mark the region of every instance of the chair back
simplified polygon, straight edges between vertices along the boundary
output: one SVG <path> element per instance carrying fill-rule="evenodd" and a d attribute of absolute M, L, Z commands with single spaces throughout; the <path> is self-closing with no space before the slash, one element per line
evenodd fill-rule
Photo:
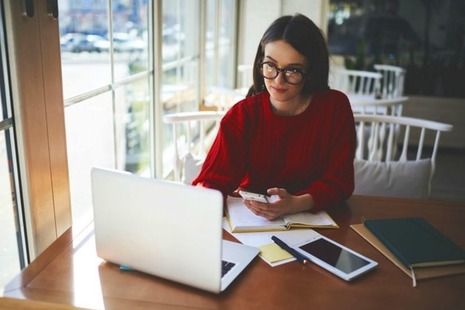
<path fill-rule="evenodd" d="M 372 114 L 383 115 L 402 116 L 403 106 L 408 100 L 408 97 L 389 98 L 381 99 L 363 96 L 349 95 L 349 98 L 354 114 Z"/>
<path fill-rule="evenodd" d="M 168 114 L 163 117 L 164 124 L 171 124 L 172 146 L 171 151 L 163 156 L 170 156 L 173 167 L 172 171 L 174 175 L 174 180 L 190 184 L 200 168 L 219 127 L 219 122 L 226 112 L 224 111 L 197 111 L 193 112 L 184 112 Z"/>
<path fill-rule="evenodd" d="M 354 194 L 403 197 L 412 198 L 425 198 L 429 196 L 431 181 L 435 168 L 435 162 L 441 133 L 451 131 L 453 126 L 448 124 L 416 118 L 398 116 L 354 114 L 357 133 L 357 145 L 354 164 L 355 172 L 355 187 Z"/>
<path fill-rule="evenodd" d="M 209 88 L 208 93 L 205 98 L 204 103 L 208 108 L 212 108 L 219 111 L 225 111 L 229 109 L 233 105 L 245 97 L 239 90 L 231 88 L 218 86 L 213 86 Z"/>
<path fill-rule="evenodd" d="M 375 98 L 379 92 L 382 75 L 379 73 L 367 71 L 359 70 L 335 69 L 331 71 L 330 84 L 331 88 L 342 91 L 348 95 L 369 96 Z"/>
<path fill-rule="evenodd" d="M 382 79 L 380 85 L 380 90 L 381 98 L 397 98 L 403 96 L 404 89 L 404 85 L 406 70 L 403 68 L 397 66 L 380 64 L 375 64 L 374 67 L 376 71 L 382 75 Z"/>
<path fill-rule="evenodd" d="M 403 104 L 407 101 L 406 97 L 387 98 L 381 96 L 381 82 L 383 77 L 381 73 L 368 71 L 354 70 L 349 70 L 336 68 L 331 71 L 330 84 L 331 88 L 339 90 L 347 94 L 350 100 L 354 113 L 369 114 L 375 114 L 394 115 L 401 116 L 402 114 Z"/>

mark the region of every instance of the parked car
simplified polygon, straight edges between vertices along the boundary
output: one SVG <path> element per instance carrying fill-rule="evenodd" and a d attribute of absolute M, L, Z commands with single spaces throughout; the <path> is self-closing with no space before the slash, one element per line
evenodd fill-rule
<path fill-rule="evenodd" d="M 97 35 L 89 35 L 78 33 L 69 33 L 60 38 L 60 43 L 62 51 L 67 51 L 75 53 L 86 52 L 101 52 L 108 51 L 110 46 L 109 42 L 101 36 Z"/>
<path fill-rule="evenodd" d="M 118 33 L 118 32 L 113 34 L 113 47 L 115 52 L 142 52 L 146 48 L 147 44 L 144 40 L 134 37 L 131 37 L 129 34 L 125 33 Z"/>

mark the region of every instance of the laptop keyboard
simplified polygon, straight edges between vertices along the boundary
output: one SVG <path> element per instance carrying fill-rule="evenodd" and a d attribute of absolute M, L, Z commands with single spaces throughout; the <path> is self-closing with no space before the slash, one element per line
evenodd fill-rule
<path fill-rule="evenodd" d="M 235 263 L 226 261 L 223 260 L 222 263 L 222 277 L 228 272 L 235 266 Z"/>

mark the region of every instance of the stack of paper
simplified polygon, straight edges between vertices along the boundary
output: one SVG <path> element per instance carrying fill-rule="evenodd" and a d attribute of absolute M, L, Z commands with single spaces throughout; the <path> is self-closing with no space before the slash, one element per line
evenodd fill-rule
<path fill-rule="evenodd" d="M 246 245 L 257 247 L 261 250 L 260 257 L 272 267 L 294 261 L 295 259 L 292 255 L 282 249 L 272 241 L 271 236 L 276 236 L 291 246 L 307 242 L 315 238 L 314 237 L 319 235 L 317 232 L 311 229 L 299 229 L 288 231 L 276 231 L 272 232 L 268 231 L 264 232 L 253 232 L 233 233 L 226 218 L 225 217 L 223 224 L 224 229 L 242 243 Z"/>

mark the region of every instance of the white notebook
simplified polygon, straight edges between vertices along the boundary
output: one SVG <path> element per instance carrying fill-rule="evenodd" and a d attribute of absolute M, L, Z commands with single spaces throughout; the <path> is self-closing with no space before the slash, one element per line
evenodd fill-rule
<path fill-rule="evenodd" d="M 227 216 L 232 232 L 248 232 L 271 231 L 288 230 L 294 228 L 337 228 L 339 227 L 326 211 L 321 211 L 317 213 L 303 212 L 286 215 L 281 218 L 271 221 L 256 215 L 244 205 L 242 198 L 227 196 Z"/>

